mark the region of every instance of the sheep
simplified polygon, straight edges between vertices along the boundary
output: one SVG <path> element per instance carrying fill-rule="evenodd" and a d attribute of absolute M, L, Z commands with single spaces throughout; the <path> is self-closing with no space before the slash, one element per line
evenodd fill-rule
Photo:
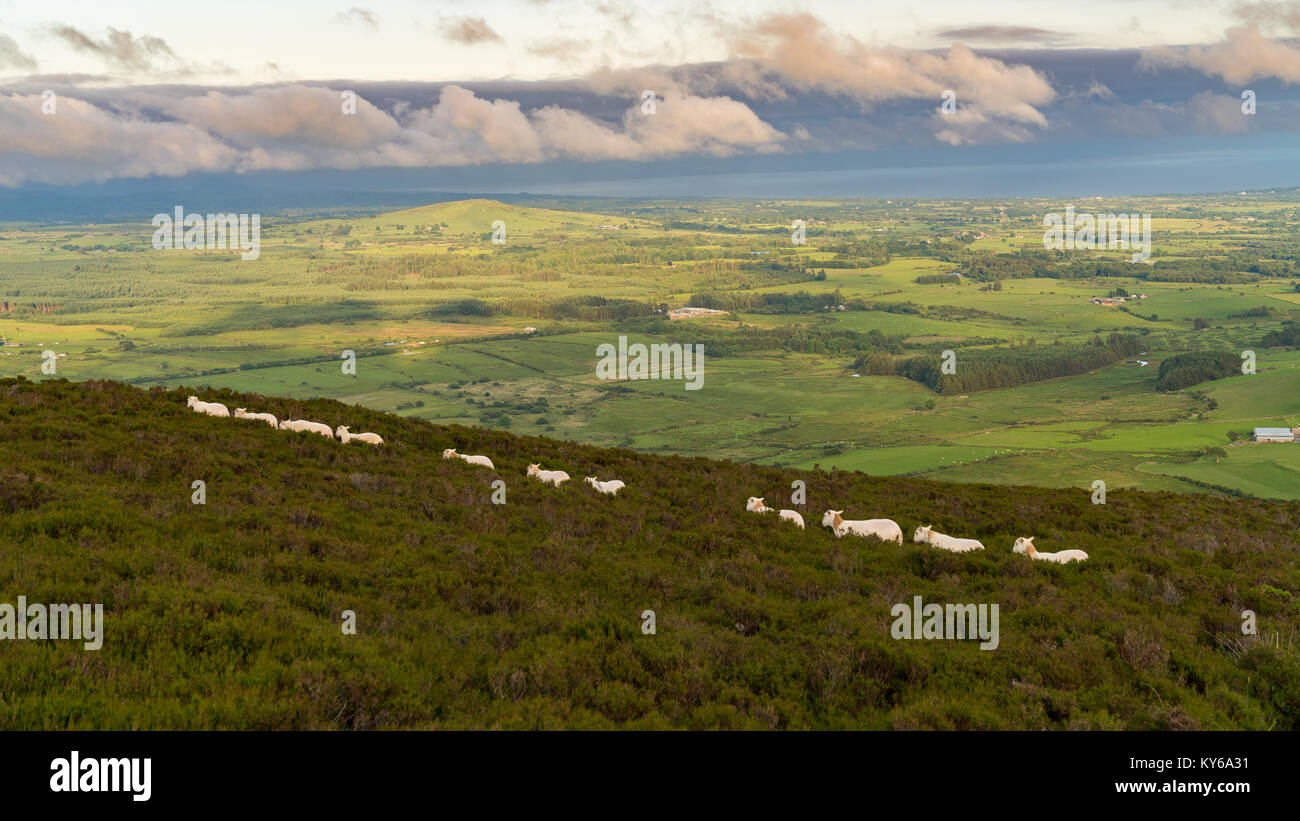
<path fill-rule="evenodd" d="M 787 509 L 783 509 L 779 511 L 779 519 L 792 521 L 801 529 L 805 529 L 805 523 L 800 513 L 796 511 Z"/>
<path fill-rule="evenodd" d="M 585 481 L 602 494 L 616 495 L 617 491 L 625 487 L 625 483 L 621 480 L 599 481 L 595 476 L 585 477 Z"/>
<path fill-rule="evenodd" d="M 297 432 L 311 432 L 319 434 L 333 440 L 334 436 L 333 432 L 329 426 L 323 423 L 307 421 L 308 420 L 284 420 L 279 424 L 279 429 Z"/>
<path fill-rule="evenodd" d="M 545 483 L 553 485 L 558 487 L 561 483 L 570 479 L 569 473 L 558 470 L 542 470 L 537 462 L 528 466 L 526 473 L 529 476 L 536 478 Z"/>
<path fill-rule="evenodd" d="M 230 417 L 231 415 L 228 408 L 224 404 L 212 402 L 205 402 L 200 400 L 195 396 L 189 396 L 187 402 L 187 406 L 197 412 L 217 417 Z"/>
<path fill-rule="evenodd" d="M 954 552 L 964 552 L 984 549 L 984 545 L 978 540 L 972 539 L 951 537 L 944 534 L 933 531 L 931 526 L 922 526 L 917 528 L 914 535 L 914 543 L 928 543 L 932 546 Z"/>
<path fill-rule="evenodd" d="M 747 501 L 746 508 L 748 512 L 764 513 L 773 511 L 764 504 L 764 497 L 750 497 Z"/>
<path fill-rule="evenodd" d="M 869 535 L 875 536 L 883 541 L 893 541 L 899 544 L 903 544 L 903 536 L 901 528 L 897 523 L 889 519 L 849 520 L 844 520 L 841 515 L 843 511 L 827 510 L 824 515 L 822 523 L 824 527 L 832 527 L 837 538 L 842 538 L 846 533 L 865 537 Z"/>
<path fill-rule="evenodd" d="M 374 445 L 379 445 L 384 444 L 384 440 L 377 434 L 369 432 L 358 434 L 351 434 L 346 426 L 340 426 L 336 429 L 335 434 L 340 441 L 345 444 L 352 440 L 356 440 L 368 443 Z"/>
<path fill-rule="evenodd" d="M 1065 564 L 1074 561 L 1086 561 L 1090 556 L 1084 551 L 1076 549 L 1070 549 L 1052 553 L 1043 553 L 1036 550 L 1032 543 L 1034 537 L 1019 537 L 1013 545 L 1013 552 L 1027 554 L 1033 559 Z"/>
<path fill-rule="evenodd" d="M 265 422 L 274 428 L 278 428 L 278 422 L 275 416 L 269 413 L 249 413 L 243 408 L 236 408 L 234 414 L 234 418 L 247 419 L 255 419 Z"/>
<path fill-rule="evenodd" d="M 480 455 L 467 455 L 459 454 L 454 448 L 449 448 L 444 450 L 442 455 L 444 459 L 459 458 L 469 464 L 484 466 L 495 471 L 494 465 L 488 457 Z"/>

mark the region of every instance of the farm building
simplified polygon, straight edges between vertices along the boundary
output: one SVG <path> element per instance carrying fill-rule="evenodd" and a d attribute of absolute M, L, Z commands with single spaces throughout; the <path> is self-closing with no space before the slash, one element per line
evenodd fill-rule
<path fill-rule="evenodd" d="M 1256 442 L 1295 442 L 1296 434 L 1292 428 L 1278 427 L 1256 427 L 1254 430 L 1254 438 Z"/>
<path fill-rule="evenodd" d="M 670 320 L 683 319 L 726 313 L 726 311 L 720 310 L 696 307 L 685 307 L 671 310 L 667 313 Z"/>

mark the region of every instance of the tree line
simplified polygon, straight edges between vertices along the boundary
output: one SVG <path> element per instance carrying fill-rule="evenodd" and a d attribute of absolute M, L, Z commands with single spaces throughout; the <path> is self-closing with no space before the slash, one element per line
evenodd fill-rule
<path fill-rule="evenodd" d="M 943 356 L 930 354 L 919 356 L 898 357 L 880 353 L 867 354 L 854 362 L 855 369 L 876 375 L 897 375 L 916 381 L 941 394 L 950 395 L 1005 388 L 1063 376 L 1077 375 L 1103 367 L 1138 353 L 1142 343 L 1138 337 L 1113 333 L 1106 338 L 1094 337 L 1086 343 L 1059 343 L 1048 346 L 1031 345 L 1008 348 L 971 348 L 958 351 L 953 373 L 944 373 Z"/>
<path fill-rule="evenodd" d="M 1165 392 L 1179 390 L 1199 383 L 1232 375 L 1239 372 L 1240 358 L 1233 353 L 1204 351 L 1179 354 L 1164 360 L 1159 367 L 1157 375 L 1156 389 Z"/>

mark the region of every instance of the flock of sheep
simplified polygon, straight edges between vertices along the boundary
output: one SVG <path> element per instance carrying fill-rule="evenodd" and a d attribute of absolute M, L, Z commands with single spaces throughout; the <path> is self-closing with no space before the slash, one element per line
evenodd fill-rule
<path fill-rule="evenodd" d="M 300 420 L 289 420 L 277 421 L 276 417 L 269 413 L 249 413 L 243 408 L 236 408 L 234 414 L 222 403 L 200 401 L 196 396 L 189 396 L 187 406 L 197 412 L 212 416 L 227 418 L 254 419 L 265 422 L 274 428 L 281 430 L 314 432 L 332 440 L 336 437 L 345 444 L 353 440 L 375 445 L 383 444 L 383 439 L 377 434 L 368 432 L 359 434 L 350 433 L 347 426 L 339 426 L 335 431 L 323 423 Z"/>
<path fill-rule="evenodd" d="M 842 516 L 843 511 L 827 510 L 823 517 L 822 526 L 831 528 L 838 539 L 847 534 L 862 536 L 874 536 L 883 541 L 903 542 L 903 531 L 897 523 L 889 519 L 845 520 Z M 953 537 L 934 531 L 932 526 L 919 526 L 914 533 L 914 543 L 927 543 L 934 547 L 955 552 L 963 552 L 985 549 L 980 540 Z M 1088 554 L 1081 550 L 1073 549 L 1050 553 L 1038 552 L 1032 543 L 1034 537 L 1018 537 L 1011 548 L 1015 553 L 1028 555 L 1033 559 L 1063 564 L 1088 560 Z M 764 504 L 764 497 L 749 497 L 746 506 L 746 511 L 763 514 L 774 510 Z M 795 510 L 779 510 L 779 518 L 793 522 L 802 529 L 805 525 L 802 516 Z"/>
<path fill-rule="evenodd" d="M 323 423 L 304 420 L 288 420 L 278 421 L 273 414 L 261 412 L 249 413 L 243 408 L 237 408 L 233 414 L 223 403 L 201 401 L 195 396 L 189 396 L 186 405 L 197 413 L 226 418 L 254 419 L 265 422 L 278 430 L 315 432 L 332 440 L 336 437 L 345 444 L 353 440 L 379 446 L 385 442 L 378 434 L 372 433 L 351 434 L 346 426 L 341 426 L 332 431 L 329 426 Z M 536 478 L 545 483 L 557 486 L 570 479 L 569 473 L 562 471 L 541 469 L 539 464 L 531 464 L 527 470 L 527 475 Z M 470 464 L 482 466 L 495 470 L 495 466 L 487 456 L 459 454 L 455 449 L 449 448 L 442 453 L 444 459 L 459 458 Z M 600 481 L 592 475 L 584 480 L 602 494 L 614 495 L 626 485 L 622 480 Z"/>
<path fill-rule="evenodd" d="M 543 470 L 537 462 L 529 465 L 526 471 L 527 475 L 544 483 L 557 487 L 571 478 L 568 473 L 562 470 Z M 622 480 L 599 481 L 595 476 L 585 477 L 585 481 L 601 494 L 616 495 L 618 491 L 626 486 Z M 495 470 L 494 464 L 488 457 L 480 455 L 471 455 L 461 454 L 452 448 L 447 448 L 442 454 L 444 459 L 459 458 L 470 464 L 484 466 Z"/>
<path fill-rule="evenodd" d="M 383 439 L 375 433 L 350 434 L 346 425 L 332 431 L 327 424 L 302 420 L 278 420 L 270 413 L 249 413 L 243 408 L 236 408 L 233 418 L 260 420 L 280 430 L 315 432 L 332 440 L 336 437 L 343 443 L 356 440 L 375 445 L 383 444 Z M 826 510 L 821 526 L 831 528 L 838 539 L 845 535 L 874 536 L 883 541 L 903 542 L 903 531 L 897 523 L 889 519 L 846 520 L 842 517 L 843 510 Z M 929 526 L 919 526 L 914 533 L 914 542 L 956 552 L 984 549 L 984 545 L 976 539 L 958 538 L 936 532 Z M 1038 552 L 1032 544 L 1034 537 L 1020 537 L 1013 543 L 1013 552 L 1028 555 L 1034 559 L 1064 564 L 1088 559 L 1088 554 L 1081 550 L 1066 550 L 1054 553 Z M 528 466 L 526 474 L 544 483 L 557 487 L 571 478 L 564 470 L 545 470 L 535 463 Z M 232 417 L 225 404 L 202 401 L 190 395 L 187 406 L 197 412 L 219 417 Z M 493 462 L 487 456 L 459 454 L 454 448 L 447 448 L 442 455 L 444 459 L 460 458 L 469 464 L 495 469 Z M 584 480 L 602 494 L 614 495 L 626 485 L 622 480 L 599 481 L 594 475 Z M 746 506 L 747 511 L 763 514 L 774 510 L 764 505 L 764 497 L 749 497 Z M 784 509 L 779 511 L 779 519 L 791 521 L 803 530 L 805 523 L 800 512 Z"/>

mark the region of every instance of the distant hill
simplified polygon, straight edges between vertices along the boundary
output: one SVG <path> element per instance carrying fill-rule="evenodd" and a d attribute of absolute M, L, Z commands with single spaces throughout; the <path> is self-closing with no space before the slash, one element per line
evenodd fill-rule
<path fill-rule="evenodd" d="M 372 231 L 378 228 L 390 229 L 402 225 L 410 230 L 418 226 L 444 226 L 443 235 L 476 235 L 491 232 L 494 220 L 506 221 L 507 241 L 514 236 L 524 237 L 541 232 L 571 230 L 594 231 L 604 226 L 627 227 L 646 227 L 648 223 L 623 217 L 531 207 L 478 198 L 439 203 L 345 221 L 359 231 Z"/>
<path fill-rule="evenodd" d="M 0 380 L 0 602 L 103 602 L 106 626 L 102 650 L 84 651 L 80 642 L 0 641 L 0 729 L 73 728 L 1196 728 L 1296 729 L 1300 724 L 1299 504 L 1114 490 L 1104 505 L 1092 505 L 1087 490 L 971 485 L 768 467 L 603 449 L 482 429 L 440 426 L 335 402 L 204 391 L 204 399 L 381 434 L 389 443 L 378 448 L 274 430 L 261 422 L 200 416 L 184 407 L 189 390 L 137 389 L 111 382 Z M 891 639 L 891 607 L 917 597 L 936 604 L 998 604 L 999 647 L 982 652 L 973 641 Z M 853 516 L 897 519 L 909 538 L 904 546 L 831 535 L 817 526 L 827 506 Z M 806 530 L 743 510 L 748 495 L 785 508 L 795 479 L 807 482 Z M 985 541 L 986 551 L 953 555 L 909 540 L 919 524 Z M 1092 558 L 1084 565 L 1050 566 L 1009 552 L 1018 535 L 1035 535 L 1039 550 L 1084 549 Z M 528 463 L 569 471 L 574 480 L 556 489 L 523 477 Z M 450 446 L 492 457 L 496 472 L 440 458 Z M 628 482 L 616 498 L 598 496 L 580 480 L 590 474 Z M 1240 613 L 1257 613 L 1259 641 L 1242 637 Z M 356 636 L 339 630 L 344 610 L 356 612 Z M 206 482 L 206 505 L 191 503 L 194 480 Z M 491 503 L 496 478 L 506 482 L 506 505 Z M 656 634 L 640 630 L 645 610 L 656 612 Z"/>

